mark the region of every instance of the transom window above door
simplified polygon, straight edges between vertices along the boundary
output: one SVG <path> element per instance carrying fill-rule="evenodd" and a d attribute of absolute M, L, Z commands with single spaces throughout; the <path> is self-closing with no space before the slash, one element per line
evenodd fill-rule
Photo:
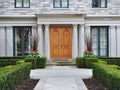
<path fill-rule="evenodd" d="M 92 7 L 95 8 L 107 8 L 107 0 L 92 0 Z"/>
<path fill-rule="evenodd" d="M 30 6 L 30 0 L 15 0 L 15 8 L 29 8 Z"/>
<path fill-rule="evenodd" d="M 68 8 L 69 6 L 69 0 L 53 0 L 53 7 L 56 8 Z"/>

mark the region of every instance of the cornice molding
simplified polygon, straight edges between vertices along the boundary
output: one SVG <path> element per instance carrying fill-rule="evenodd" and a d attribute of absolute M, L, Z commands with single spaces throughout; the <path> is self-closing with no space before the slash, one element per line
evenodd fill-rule
<path fill-rule="evenodd" d="M 120 15 L 86 15 L 86 17 L 120 17 Z"/>

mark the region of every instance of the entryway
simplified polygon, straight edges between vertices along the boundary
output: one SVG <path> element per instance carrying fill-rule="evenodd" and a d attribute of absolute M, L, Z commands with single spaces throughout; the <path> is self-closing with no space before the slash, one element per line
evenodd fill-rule
<path fill-rule="evenodd" d="M 72 58 L 72 26 L 50 26 L 50 57 L 53 58 L 58 58 L 62 59 L 63 58 L 68 59 Z"/>

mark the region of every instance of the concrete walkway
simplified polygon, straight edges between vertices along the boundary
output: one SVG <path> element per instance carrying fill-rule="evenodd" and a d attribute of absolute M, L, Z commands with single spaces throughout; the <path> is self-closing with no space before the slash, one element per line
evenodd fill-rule
<path fill-rule="evenodd" d="M 31 70 L 31 71 L 30 75 L 31 79 L 40 79 L 40 80 L 34 89 L 35 90 L 87 90 L 87 89 L 83 81 L 82 80 L 82 79 L 91 78 L 92 76 L 92 69 L 79 69 L 74 66 L 48 66 L 44 69 L 39 69 Z"/>

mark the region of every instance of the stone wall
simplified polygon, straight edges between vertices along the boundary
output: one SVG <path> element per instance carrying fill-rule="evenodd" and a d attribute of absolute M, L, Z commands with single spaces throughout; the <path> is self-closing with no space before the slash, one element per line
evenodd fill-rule
<path fill-rule="evenodd" d="M 53 0 L 30 0 L 30 8 L 15 8 L 15 4 L 14 6 L 15 0 L 0 0 L 0 15 L 28 15 L 41 14 L 45 13 L 44 14 L 50 13 L 57 14 L 63 13 L 61 14 L 73 14 L 77 13 L 81 14 L 82 13 L 90 15 L 120 15 L 120 0 L 108 0 L 107 7 L 108 8 L 92 8 L 92 0 L 69 0 L 69 8 L 53 8 Z"/>

